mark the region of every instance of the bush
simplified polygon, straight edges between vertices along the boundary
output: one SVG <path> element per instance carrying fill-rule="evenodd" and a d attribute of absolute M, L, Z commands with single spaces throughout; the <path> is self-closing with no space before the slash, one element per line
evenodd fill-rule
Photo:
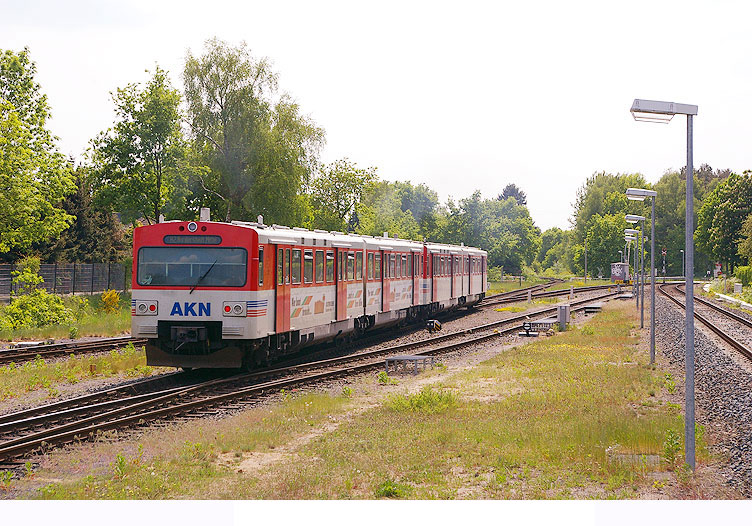
<path fill-rule="evenodd" d="M 40 258 L 35 256 L 27 256 L 18 263 L 17 269 L 12 272 L 12 281 L 16 288 L 16 294 L 19 295 L 27 294 L 36 289 L 37 285 L 43 283 L 43 279 L 39 274 L 41 266 Z"/>
<path fill-rule="evenodd" d="M 15 297 L 5 309 L 5 315 L 0 321 L 0 329 L 11 330 L 22 328 L 37 328 L 52 325 L 65 325 L 73 323 L 74 319 L 73 312 L 65 307 L 60 297 L 48 293 L 42 289 L 36 289 L 22 296 Z"/>
<path fill-rule="evenodd" d="M 735 277 L 740 280 L 745 287 L 749 286 L 752 281 L 752 266 L 738 266 L 735 270 Z"/>
<path fill-rule="evenodd" d="M 119 311 L 120 295 L 116 290 L 106 290 L 102 295 L 102 307 L 105 313 L 113 313 Z"/>

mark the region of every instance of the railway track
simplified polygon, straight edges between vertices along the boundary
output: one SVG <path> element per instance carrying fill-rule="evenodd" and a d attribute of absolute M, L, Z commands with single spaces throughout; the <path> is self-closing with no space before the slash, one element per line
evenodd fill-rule
<path fill-rule="evenodd" d="M 12 363 L 21 363 L 38 358 L 50 358 L 74 354 L 86 354 L 122 348 L 128 344 L 141 345 L 146 343 L 145 339 L 126 337 L 116 337 L 85 341 L 76 341 L 61 343 L 34 345 L 36 346 L 10 348 L 0 351 L 0 365 Z"/>
<path fill-rule="evenodd" d="M 475 327 L 419 341 L 309 363 L 285 366 L 234 376 L 178 385 L 190 377 L 176 372 L 169 381 L 174 383 L 162 389 L 147 380 L 138 383 L 7 415 L 0 416 L 0 461 L 7 465 L 18 464 L 17 459 L 36 451 L 86 438 L 106 430 L 126 428 L 182 417 L 207 416 L 228 409 L 236 409 L 257 401 L 262 395 L 291 387 L 327 381 L 383 367 L 383 356 L 409 351 L 417 355 L 435 355 L 449 352 L 464 346 L 477 344 L 520 330 L 522 321 L 545 318 L 556 312 L 557 307 L 546 307 Z M 582 310 L 586 304 L 614 295 L 610 292 L 599 296 L 572 302 L 573 311 Z"/>
<path fill-rule="evenodd" d="M 528 289 L 531 293 L 532 299 L 563 296 L 570 294 L 570 289 L 565 289 L 549 291 L 539 289 L 533 290 L 529 287 L 523 294 L 505 295 L 500 297 L 500 295 L 495 295 L 487 297 L 479 304 L 479 308 L 490 308 L 501 304 L 514 303 L 526 300 Z M 615 285 L 610 285 L 596 285 L 592 286 L 576 287 L 572 289 L 573 294 L 615 288 Z M 546 288 L 552 284 L 545 284 L 541 287 Z M 520 291 L 512 291 L 516 293 Z"/>
<path fill-rule="evenodd" d="M 750 333 L 743 342 L 731 335 L 728 331 L 737 331 L 740 324 L 746 328 L 745 333 L 749 333 L 748 329 L 752 328 L 752 324 L 749 320 L 694 294 L 695 306 L 694 317 L 747 359 L 752 360 L 752 351 L 746 342 L 750 340 Z M 680 284 L 663 284 L 658 287 L 660 292 L 684 310 L 686 305 L 673 293 L 684 295 Z M 710 318 L 716 315 L 715 322 Z M 728 322 L 736 323 L 736 327 Z M 698 310 L 698 304 L 703 306 Z M 697 312 L 704 309 L 704 313 Z"/>

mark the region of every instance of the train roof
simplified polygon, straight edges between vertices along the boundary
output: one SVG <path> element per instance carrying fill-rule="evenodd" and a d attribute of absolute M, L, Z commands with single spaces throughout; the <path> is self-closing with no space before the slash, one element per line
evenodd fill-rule
<path fill-rule="evenodd" d="M 279 225 L 265 225 L 253 222 L 231 221 L 230 225 L 254 229 L 262 243 L 276 243 L 299 244 L 328 246 L 342 248 L 361 248 L 387 250 L 412 251 L 421 251 L 424 245 L 432 252 L 485 255 L 484 250 L 472 247 L 407 240 L 395 237 L 375 236 L 320 230 L 310 230 L 298 227 L 290 227 Z"/>

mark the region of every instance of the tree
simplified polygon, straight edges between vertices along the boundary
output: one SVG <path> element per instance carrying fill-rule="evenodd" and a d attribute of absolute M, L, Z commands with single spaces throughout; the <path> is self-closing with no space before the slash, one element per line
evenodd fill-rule
<path fill-rule="evenodd" d="M 705 200 L 698 214 L 698 224 L 695 233 L 695 240 L 699 248 L 705 251 L 718 260 L 727 263 L 729 273 L 733 271 L 733 267 L 741 262 L 738 246 L 742 238 L 742 227 L 745 220 L 752 212 L 752 172 L 746 170 L 742 175 L 732 174 L 712 190 Z"/>
<path fill-rule="evenodd" d="M 144 88 L 137 84 L 130 84 L 118 90 L 113 96 L 118 120 L 112 128 L 102 133 L 95 139 L 92 158 L 97 173 L 98 199 L 121 212 L 125 222 L 143 218 L 149 223 L 155 223 L 163 212 L 178 214 L 184 209 L 185 187 L 181 170 L 185 146 L 181 131 L 180 92 L 172 87 L 165 71 L 158 67 Z"/>
<path fill-rule="evenodd" d="M 587 241 L 588 273 L 594 276 L 600 272 L 604 275 L 608 275 L 610 271 L 610 264 L 618 260 L 618 251 L 623 248 L 625 223 L 623 215 L 608 214 L 606 215 L 596 214 L 589 223 L 586 236 Z M 584 243 L 573 246 L 574 270 L 579 273 L 584 271 L 584 256 L 585 248 Z"/>
<path fill-rule="evenodd" d="M 73 218 L 57 205 L 73 188 L 70 167 L 56 148 L 55 139 L 45 126 L 50 113 L 46 97 L 42 94 L 39 84 L 34 81 L 37 66 L 30 61 L 28 48 L 18 53 L 7 50 L 0 52 L 0 188 L 2 192 L 0 203 L 0 252 L 7 252 L 13 249 L 25 249 L 35 243 L 57 236 L 69 225 Z"/>
<path fill-rule="evenodd" d="M 569 239 L 569 232 L 556 227 L 553 227 L 543 232 L 541 236 L 541 246 L 536 260 L 540 263 L 542 269 L 554 268 L 560 271 L 565 271 L 568 267 L 568 263 L 566 260 L 566 251 Z"/>
<path fill-rule="evenodd" d="M 44 259 L 48 261 L 105 262 L 121 262 L 130 255 L 130 240 L 126 230 L 110 210 L 96 206 L 93 199 L 93 177 L 90 170 L 84 167 L 79 167 L 74 171 L 76 190 L 63 201 L 62 206 L 67 212 L 76 218 L 71 226 L 63 232 L 57 240 L 37 247 Z"/>
<path fill-rule="evenodd" d="M 740 234 L 741 239 L 738 245 L 738 252 L 741 257 L 746 259 L 748 264 L 752 264 L 752 213 L 744 220 Z"/>
<path fill-rule="evenodd" d="M 497 199 L 503 201 L 510 197 L 515 199 L 519 205 L 525 206 L 527 202 L 526 194 L 518 187 L 512 183 L 507 185 Z"/>
<path fill-rule="evenodd" d="M 277 90 L 277 77 L 267 59 L 254 60 L 245 43 L 233 48 L 216 38 L 206 42 L 204 56 L 198 57 L 188 54 L 183 72 L 189 123 L 194 141 L 194 149 L 208 170 L 196 170 L 202 190 L 211 196 L 208 201 L 222 206 L 225 221 L 229 221 L 233 215 L 254 217 L 260 212 L 268 221 L 293 222 L 301 219 L 306 203 L 298 191 L 308 180 L 315 167 L 319 148 L 323 144 L 324 134 L 311 120 L 301 115 L 298 105 L 285 95 L 275 102 L 271 99 Z"/>
<path fill-rule="evenodd" d="M 356 205 L 356 211 L 359 221 L 357 233 L 369 235 L 382 235 L 386 232 L 404 239 L 413 239 L 420 240 L 422 236 L 419 225 L 410 211 L 403 209 L 403 196 L 397 184 L 384 181 L 370 183 L 363 193 L 361 201 Z"/>
<path fill-rule="evenodd" d="M 360 169 L 346 158 L 324 166 L 313 180 L 310 186 L 310 191 L 314 212 L 314 226 L 321 229 L 342 231 L 346 230 L 350 219 L 355 212 L 355 207 L 360 201 L 363 193 L 369 185 L 377 180 L 376 168 Z"/>

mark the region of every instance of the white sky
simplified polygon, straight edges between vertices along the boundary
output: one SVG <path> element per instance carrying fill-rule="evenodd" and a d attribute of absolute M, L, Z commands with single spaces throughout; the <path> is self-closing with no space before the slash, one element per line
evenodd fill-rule
<path fill-rule="evenodd" d="M 362 166 L 378 166 L 381 178 L 425 183 L 439 192 L 440 199 L 465 197 L 476 189 L 493 198 L 511 181 L 526 191 L 531 214 L 539 227 L 567 226 L 577 188 L 595 171 L 640 172 L 654 182 L 667 170 L 685 165 L 685 118 L 677 117 L 668 125 L 636 123 L 628 111 L 634 97 L 699 104 L 695 127 L 695 167 L 706 162 L 715 168 L 752 169 L 749 126 L 752 121 L 752 34 L 749 30 L 750 8 L 743 2 L 561 2 L 453 2 L 191 1 L 87 1 L 45 2 L 0 0 L 0 48 L 18 50 L 27 45 L 38 66 L 38 78 L 54 112 L 50 125 L 66 155 L 80 156 L 91 138 L 114 122 L 110 92 L 130 82 L 144 81 L 155 63 L 170 71 L 175 85 L 182 88 L 180 73 L 187 49 L 201 55 L 204 41 L 214 36 L 235 44 L 245 39 L 254 54 L 272 59 L 281 85 L 327 133 L 324 162 L 347 156 Z"/>

